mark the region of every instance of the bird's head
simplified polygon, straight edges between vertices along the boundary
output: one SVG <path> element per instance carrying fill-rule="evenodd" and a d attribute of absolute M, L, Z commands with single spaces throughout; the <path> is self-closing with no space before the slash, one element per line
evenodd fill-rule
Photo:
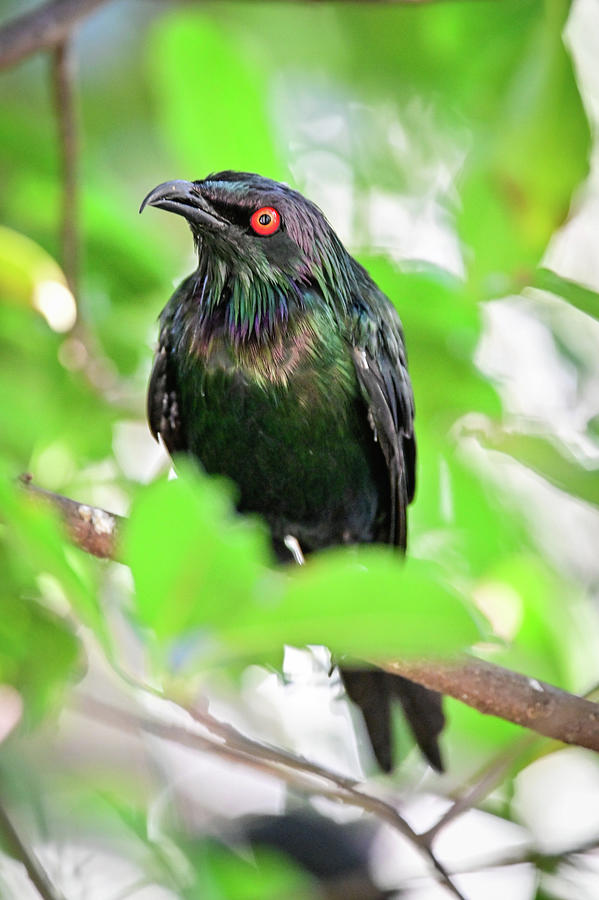
<path fill-rule="evenodd" d="M 344 273 L 348 266 L 349 256 L 322 213 L 314 204 L 286 185 L 255 174 L 223 171 L 196 182 L 177 180 L 163 183 L 150 192 L 143 201 L 140 212 L 147 206 L 154 206 L 183 216 L 190 226 L 198 249 L 200 264 L 209 262 L 227 272 L 229 276 L 252 280 L 259 279 L 279 286 L 289 283 L 299 286 L 313 282 L 325 293 L 343 291 Z"/>

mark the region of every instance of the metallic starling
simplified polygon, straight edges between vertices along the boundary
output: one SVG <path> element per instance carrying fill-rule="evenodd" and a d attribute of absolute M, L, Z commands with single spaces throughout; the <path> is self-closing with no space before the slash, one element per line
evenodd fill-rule
<path fill-rule="evenodd" d="M 179 286 L 161 314 L 159 344 L 149 385 L 148 418 L 154 437 L 160 435 L 170 453 L 186 452 L 199 461 L 207 472 L 229 476 L 239 487 L 238 511 L 259 513 L 269 526 L 276 555 L 284 562 L 329 546 L 378 542 L 406 549 L 406 511 L 415 491 L 414 407 L 401 323 L 393 306 L 357 261 L 349 255 L 319 208 L 288 186 L 254 174 L 224 171 L 195 182 L 177 180 L 161 184 L 146 196 L 140 211 L 148 204 L 183 216 L 190 225 L 198 255 L 198 268 Z M 392 769 L 391 704 L 395 696 L 400 702 L 422 752 L 436 769 L 443 770 L 437 738 L 444 724 L 440 695 L 400 677 L 372 668 L 341 668 L 346 693 L 361 708 L 376 758 L 384 771 Z"/>

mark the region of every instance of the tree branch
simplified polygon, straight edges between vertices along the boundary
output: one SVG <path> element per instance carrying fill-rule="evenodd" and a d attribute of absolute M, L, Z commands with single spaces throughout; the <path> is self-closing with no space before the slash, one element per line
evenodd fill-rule
<path fill-rule="evenodd" d="M 210 716 L 185 711 L 223 740 L 215 740 L 176 723 L 162 720 L 154 716 L 142 716 L 85 695 L 76 707 L 78 712 L 110 726 L 125 730 L 139 730 L 192 749 L 201 750 L 272 776 L 294 787 L 362 810 L 386 822 L 408 840 L 427 858 L 434 868 L 441 883 L 459 900 L 465 899 L 453 883 L 448 873 L 432 851 L 428 835 L 418 835 L 392 805 L 384 800 L 366 793 L 351 785 L 347 779 L 313 763 L 308 763 L 290 753 L 265 745 L 246 737 L 233 728 L 217 721 Z M 173 704 L 168 698 L 162 697 L 163 701 Z"/>
<path fill-rule="evenodd" d="M 549 684 L 478 659 L 462 659 L 455 662 L 425 661 L 396 661 L 376 664 L 388 671 L 401 675 L 427 687 L 453 697 L 486 714 L 491 714 L 528 728 L 542 735 L 599 752 L 599 704 L 571 694 Z"/>
<path fill-rule="evenodd" d="M 15 828 L 2 803 L 0 803 L 0 833 L 8 848 L 23 865 L 26 870 L 30 880 L 43 900 L 64 900 L 64 896 L 52 883 L 36 856 L 23 842 Z"/>
<path fill-rule="evenodd" d="M 399 674 L 427 687 L 453 697 L 483 713 L 493 715 L 523 726 L 544 736 L 599 752 L 599 704 L 587 700 L 535 679 L 478 659 L 463 658 L 453 662 L 429 660 L 396 660 L 384 663 L 378 660 L 374 664 L 394 674 Z M 102 509 L 97 509 L 44 490 L 33 485 L 29 476 L 23 476 L 22 481 L 28 491 L 50 503 L 61 512 L 73 541 L 84 550 L 97 556 L 118 559 L 118 538 L 124 519 Z"/>
<path fill-rule="evenodd" d="M 108 0 L 49 0 L 49 1 L 11 20 L 0 28 L 0 70 L 7 69 L 36 52 L 51 49 L 62 43 L 69 38 L 75 25 Z"/>
<path fill-rule="evenodd" d="M 159 689 L 140 682 L 118 666 L 116 671 L 129 687 L 139 694 L 148 696 L 170 706 L 174 706 L 189 716 L 219 742 L 215 745 L 212 739 L 202 747 L 207 750 L 227 755 L 222 746 L 228 750 L 231 761 L 241 762 L 250 760 L 247 764 L 282 779 L 289 785 L 313 792 L 345 804 L 355 806 L 387 823 L 415 846 L 432 864 L 441 880 L 455 896 L 461 896 L 451 881 L 447 872 L 431 848 L 437 833 L 432 829 L 424 833 L 416 833 L 391 802 L 363 791 L 357 781 L 335 772 L 294 753 L 248 737 L 233 726 L 218 719 L 206 709 L 196 706 L 183 706 Z M 95 699 L 85 697 L 85 702 L 104 712 Z M 182 732 L 177 728 L 171 739 L 178 742 Z M 191 732 L 192 738 L 196 737 L 201 741 L 207 741 L 205 737 Z"/>
<path fill-rule="evenodd" d="M 439 833 L 451 822 L 481 803 L 503 780 L 518 758 L 525 752 L 530 750 L 540 740 L 539 736 L 532 734 L 527 734 L 510 745 L 487 765 L 475 776 L 469 779 L 466 787 L 453 793 L 454 800 L 452 804 L 442 815 L 435 824 L 422 834 L 432 845 Z"/>
<path fill-rule="evenodd" d="M 98 557 L 118 560 L 118 544 L 124 521 L 123 517 L 99 508 L 86 505 L 38 487 L 33 484 L 29 475 L 23 475 L 20 480 L 30 494 L 53 507 L 61 514 L 72 541 L 83 550 Z"/>

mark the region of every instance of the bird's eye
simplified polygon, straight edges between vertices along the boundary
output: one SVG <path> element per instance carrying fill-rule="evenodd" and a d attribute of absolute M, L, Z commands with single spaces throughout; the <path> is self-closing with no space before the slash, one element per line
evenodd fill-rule
<path fill-rule="evenodd" d="M 251 227 L 258 235 L 265 236 L 271 235 L 279 229 L 281 220 L 278 211 L 271 207 L 266 206 L 259 209 L 252 214 L 250 221 Z"/>

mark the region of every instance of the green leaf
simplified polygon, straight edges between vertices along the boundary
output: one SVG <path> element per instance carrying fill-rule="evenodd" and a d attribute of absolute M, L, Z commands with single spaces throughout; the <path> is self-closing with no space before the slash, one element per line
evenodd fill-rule
<path fill-rule="evenodd" d="M 504 616 L 506 609 L 506 594 L 511 595 L 512 615 L 514 619 L 513 635 L 507 645 L 494 651 L 489 658 L 496 663 L 555 684 L 568 690 L 577 690 L 594 677 L 594 642 L 596 638 L 593 629 L 588 630 L 589 619 L 578 606 L 579 599 L 563 579 L 557 576 L 541 558 L 530 553 L 516 553 L 497 561 L 488 571 L 480 587 L 484 587 L 488 602 L 495 605 L 497 614 Z M 494 618 L 491 607 L 486 606 L 490 619 Z"/>
<path fill-rule="evenodd" d="M 142 622 L 151 627 L 160 639 L 170 639 L 194 628 L 218 625 L 229 620 L 248 600 L 268 558 L 266 536 L 258 524 L 234 515 L 222 482 L 215 482 L 183 462 L 178 467 L 177 480 L 158 482 L 141 491 L 133 505 L 124 541 L 124 559 L 130 566 L 135 580 L 137 609 Z"/>
<path fill-rule="evenodd" d="M 9 299 L 33 306 L 36 286 L 43 282 L 53 282 L 62 286 L 66 286 L 65 276 L 56 261 L 41 247 L 26 236 L 0 225 L 0 303 Z"/>
<path fill-rule="evenodd" d="M 434 652 L 447 653 L 463 649 L 480 638 L 476 612 L 441 580 L 438 569 L 429 563 L 412 560 L 403 565 L 395 552 L 384 548 L 340 550 L 321 554 L 302 568 L 289 567 L 276 574 L 265 569 L 269 558 L 265 533 L 255 523 L 233 514 L 220 485 L 184 466 L 177 481 L 162 481 L 142 490 L 133 507 L 123 549 L 135 578 L 137 611 L 142 622 L 152 628 L 160 639 L 167 641 L 199 628 L 219 646 L 216 656 L 270 657 L 286 644 L 325 644 L 342 653 L 377 657 Z"/>
<path fill-rule="evenodd" d="M 47 573 L 56 579 L 66 597 L 87 625 L 93 628 L 105 647 L 109 647 L 110 641 L 105 619 L 99 603 L 96 580 L 96 571 L 98 564 L 81 551 L 75 549 L 66 534 L 57 512 L 24 491 L 21 487 L 11 483 L 6 477 L 0 477 L 0 514 L 5 523 L 3 537 L 7 555 L 7 565 L 11 573 L 3 586 L 7 597 L 16 597 L 36 583 L 38 573 Z M 0 464 L 0 474 L 4 474 L 3 468 Z"/>
<path fill-rule="evenodd" d="M 59 361 L 65 338 L 54 333 L 34 310 L 8 302 L 4 304 L 0 297 L 0 385 L 4 385 L 3 401 L 0 405 L 0 430 L 5 458 L 11 457 L 15 475 L 30 466 L 33 453 L 41 454 L 49 445 L 60 445 L 66 455 L 76 459 L 80 468 L 90 461 L 104 457 L 110 452 L 112 435 L 111 427 L 117 412 L 85 381 L 80 372 L 71 372 Z M 63 474 L 58 473 L 55 481 L 45 486 L 61 491 L 65 487 L 68 474 L 66 467 Z"/>
<path fill-rule="evenodd" d="M 62 594 L 78 608 L 85 608 L 87 622 L 94 622 L 91 585 L 69 558 L 59 527 L 49 511 L 38 507 L 4 478 L 0 478 L 0 600 L 2 611 L 0 622 L 0 681 L 13 685 L 23 695 L 25 723 L 30 727 L 57 700 L 68 681 L 74 679 L 79 672 L 82 652 L 71 623 L 44 606 L 41 601 L 42 576 L 54 578 Z"/>
<path fill-rule="evenodd" d="M 460 191 L 462 207 L 457 220 L 461 236 L 472 251 L 469 262 L 469 273 L 474 289 L 493 296 L 507 291 L 510 279 L 538 263 L 554 230 L 566 217 L 574 190 L 588 173 L 590 134 L 571 61 L 563 45 L 562 33 L 570 8 L 567 0 L 548 3 L 504 3 L 502 9 L 499 40 L 510 37 L 512 49 L 517 49 L 517 56 L 499 81 L 486 83 L 481 89 L 486 93 L 495 92 L 487 106 L 480 104 L 481 122 L 473 121 L 473 148 L 466 162 Z"/>
<path fill-rule="evenodd" d="M 260 654 L 284 643 L 297 645 L 324 644 L 336 652 L 366 658 L 386 659 L 404 655 L 435 654 L 443 655 L 463 650 L 481 638 L 480 618 L 465 600 L 443 583 L 435 566 L 428 562 L 411 559 L 404 563 L 398 559 L 395 551 L 384 548 L 353 548 L 327 551 L 310 560 L 300 569 L 290 571 L 286 584 L 278 592 L 271 588 L 219 628 L 218 634 L 223 642 L 244 655 Z"/>
<path fill-rule="evenodd" d="M 172 21 L 189 34 L 179 45 L 181 60 L 177 84 L 163 95 L 169 135 L 176 135 L 192 165 L 205 156 L 204 144 L 221 155 L 208 166 L 222 168 L 224 159 L 249 158 L 263 174 L 272 174 L 271 134 L 285 139 L 291 171 L 303 171 L 311 158 L 342 162 L 352 186 L 369 193 L 381 189 L 405 197 L 423 196 L 439 204 L 439 218 L 454 216 L 465 247 L 464 255 L 472 296 L 498 296 L 539 263 L 554 230 L 566 218 L 574 190 L 588 174 L 590 132 L 571 61 L 561 38 L 571 6 L 568 0 L 506 0 L 487 6 L 483 17 L 475 4 L 386 4 L 373 9 L 363 3 L 303 8 L 268 4 L 213 5 L 203 14 L 212 21 L 210 28 L 191 16 Z M 251 108 L 257 68 L 269 74 L 260 87 L 277 114 L 269 120 L 263 98 L 253 127 L 248 131 L 245 110 L 247 86 Z M 431 172 L 440 166 L 456 171 L 460 159 L 458 185 L 431 185 Z M 195 77 L 196 59 L 206 51 L 210 61 L 208 101 L 205 84 Z M 230 36 L 220 61 L 212 56 L 215 33 Z M 195 109 L 201 96 L 202 112 L 190 126 L 188 109 Z M 239 60 L 252 60 L 254 75 L 239 71 Z M 255 140 L 267 126 L 267 145 L 263 153 Z M 361 229 L 359 193 L 356 208 L 357 229 Z M 233 95 L 244 98 L 244 106 L 230 102 Z M 160 67 L 162 44 L 153 52 Z M 230 61 L 231 46 L 235 46 L 236 60 Z M 195 29 L 204 41 L 195 43 Z"/>
<path fill-rule="evenodd" d="M 227 168 L 261 172 L 275 178 L 287 175 L 287 169 L 280 163 L 276 149 L 275 133 L 268 112 L 268 89 L 271 73 L 269 65 L 261 65 L 249 55 L 242 42 L 222 23 L 211 22 L 205 15 L 192 12 L 178 12 L 169 17 L 161 19 L 149 42 L 148 59 L 158 99 L 158 114 L 165 134 L 176 136 L 175 147 L 183 168 L 193 177 L 203 177 L 209 173 Z"/>
<path fill-rule="evenodd" d="M 561 490 L 592 504 L 599 505 L 599 477 L 595 466 L 586 467 L 575 459 L 554 435 L 542 436 L 516 432 L 509 432 L 497 429 L 492 431 L 472 432 L 477 434 L 484 446 L 490 449 L 506 453 L 518 460 Z"/>
<path fill-rule="evenodd" d="M 58 700 L 67 683 L 75 679 L 81 668 L 82 654 L 81 647 L 69 623 L 45 609 L 37 602 L 27 597 L 16 596 L 6 591 L 6 569 L 3 558 L 4 548 L 0 545 L 0 570 L 5 586 L 1 593 L 2 607 L 2 617 L 0 623 L 0 682 L 9 683 L 23 695 L 25 724 L 30 727 Z"/>
<path fill-rule="evenodd" d="M 254 900 L 259 897 L 263 900 L 279 900 L 283 897 L 291 897 L 295 900 L 309 900 L 320 894 L 312 878 L 285 854 L 260 846 L 252 847 L 251 860 L 247 858 L 247 847 L 239 854 L 213 843 L 204 842 L 187 846 L 187 854 L 196 872 L 196 892 L 189 898 L 199 896 L 208 900 Z"/>
<path fill-rule="evenodd" d="M 444 735 L 443 743 L 447 750 L 445 754 L 448 770 L 458 774 L 463 771 L 465 777 L 471 777 L 471 773 L 489 765 L 489 759 L 501 754 L 511 747 L 527 733 L 522 727 L 503 719 L 482 713 L 453 698 L 444 697 L 444 710 L 448 723 Z M 528 763 L 529 759 L 524 756 L 522 766 Z"/>

